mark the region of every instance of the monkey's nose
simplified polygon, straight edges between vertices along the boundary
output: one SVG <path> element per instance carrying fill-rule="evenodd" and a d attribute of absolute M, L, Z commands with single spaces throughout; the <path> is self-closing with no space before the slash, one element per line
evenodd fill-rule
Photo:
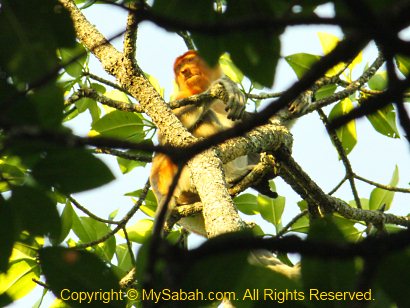
<path fill-rule="evenodd" d="M 181 70 L 181 73 L 185 76 L 183 77 L 188 78 L 192 76 L 192 73 L 190 69 L 188 68 Z"/>

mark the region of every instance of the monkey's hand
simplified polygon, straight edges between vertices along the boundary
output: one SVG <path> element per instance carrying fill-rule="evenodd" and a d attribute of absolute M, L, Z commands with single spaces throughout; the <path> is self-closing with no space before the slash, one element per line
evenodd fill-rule
<path fill-rule="evenodd" d="M 280 120 L 284 124 L 285 124 L 288 129 L 292 128 L 295 122 L 298 115 L 302 115 L 307 109 L 311 103 L 313 94 L 312 91 L 309 90 L 304 92 L 295 100 L 288 104 L 287 108 L 284 108 L 277 113 L 277 114 L 272 117 L 272 120 Z"/>
<path fill-rule="evenodd" d="M 214 84 L 219 84 L 223 86 L 225 90 L 227 98 L 225 102 L 226 106 L 225 111 L 229 112 L 228 113 L 227 117 L 232 120 L 236 120 L 241 119 L 244 113 L 246 105 L 246 100 L 245 96 L 235 83 L 230 78 L 226 76 L 222 76 L 222 77 L 214 82 Z"/>
<path fill-rule="evenodd" d="M 296 100 L 289 104 L 289 105 L 288 109 L 291 114 L 297 115 L 302 113 L 308 108 L 312 101 L 312 97 L 313 95 L 312 91 L 308 90 L 308 91 L 303 92 Z"/>

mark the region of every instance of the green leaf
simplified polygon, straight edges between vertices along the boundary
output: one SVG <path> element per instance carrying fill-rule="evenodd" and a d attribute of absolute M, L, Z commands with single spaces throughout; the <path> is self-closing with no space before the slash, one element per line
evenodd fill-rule
<path fill-rule="evenodd" d="M 106 93 L 106 88 L 102 85 L 98 83 L 91 83 L 91 88 L 102 94 Z"/>
<path fill-rule="evenodd" d="M 357 135 L 355 121 L 351 121 L 340 128 L 336 130 L 337 135 L 347 155 L 352 151 L 355 146 L 357 142 Z M 338 117 L 346 114 L 351 111 L 354 107 L 352 102 L 349 98 L 345 98 L 333 107 L 329 115 L 329 120 L 331 121 Z"/>
<path fill-rule="evenodd" d="M 328 84 L 330 85 L 326 85 L 318 89 L 315 95 L 316 100 L 319 100 L 327 97 L 331 95 L 336 91 L 337 87 L 335 84 Z"/>
<path fill-rule="evenodd" d="M 56 207 L 56 203 L 47 195 L 45 191 L 35 187 L 23 186 L 19 187 L 15 187 L 9 201 L 15 212 L 16 218 L 21 224 L 22 229 L 27 231 L 34 235 L 48 235 L 52 238 L 55 239 L 60 236 L 61 228 L 61 221 Z"/>
<path fill-rule="evenodd" d="M 54 0 L 38 0 L 34 1 L 14 0 L 12 1 L 3 1 L 0 18 L 0 41 L 5 42 L 0 50 L 0 66 L 8 72 L 24 81 L 30 82 L 45 77 L 57 67 L 56 49 L 59 47 L 65 47 L 74 46 L 75 42 L 75 38 L 74 29 L 69 14 L 62 6 L 57 4 Z"/>
<path fill-rule="evenodd" d="M 32 279 L 39 279 L 40 275 L 40 270 L 38 265 L 35 260 L 23 259 L 12 263 L 9 269 L 6 274 L 0 274 L 0 294 L 6 293 L 10 298 L 14 301 L 21 298 L 25 296 L 33 290 L 37 285 Z"/>
<path fill-rule="evenodd" d="M 369 88 L 373 90 L 380 91 L 382 91 L 386 89 L 388 84 L 387 72 L 385 71 L 381 72 L 379 72 L 374 75 L 368 82 Z"/>
<path fill-rule="evenodd" d="M 339 44 L 340 40 L 337 36 L 330 33 L 322 32 L 318 33 L 320 44 L 322 47 L 323 52 L 325 55 L 329 53 Z M 358 64 L 362 61 L 362 55 L 360 52 L 359 54 L 352 62 L 349 66 L 350 69 L 352 69 Z M 341 63 L 332 68 L 332 72 L 336 73 L 340 71 L 341 68 L 342 70 L 344 65 L 345 64 Z M 330 74 L 333 75 L 335 74 Z"/>
<path fill-rule="evenodd" d="M 152 153 L 148 153 L 143 151 L 133 150 L 129 150 L 124 153 L 134 155 L 139 158 L 146 161 L 141 161 L 133 159 L 126 159 L 121 157 L 117 157 L 117 161 L 119 166 L 122 173 L 125 174 L 131 171 L 135 168 L 140 167 L 145 167 L 147 163 L 147 161 L 150 161 L 152 157 Z M 143 143 L 149 145 L 153 145 L 153 144 L 152 140 L 144 140 Z"/>
<path fill-rule="evenodd" d="M 112 230 L 104 223 L 96 220 L 90 217 L 78 217 L 77 215 L 73 215 L 73 222 L 72 229 L 74 232 L 83 243 L 86 243 L 98 240 L 108 234 Z M 111 236 L 105 241 L 97 246 L 94 246 L 96 251 L 101 258 L 105 260 L 110 261 L 115 253 L 116 241 L 114 236 Z"/>
<path fill-rule="evenodd" d="M 323 32 L 319 32 L 318 35 L 319 36 L 320 44 L 322 47 L 323 52 L 325 55 L 329 53 L 339 44 L 340 40 L 337 36 L 330 33 Z M 351 71 L 354 67 L 362 62 L 363 56 L 362 52 L 360 52 L 353 60 L 348 66 Z M 330 73 L 331 76 L 343 70 L 346 65 L 345 63 L 339 63 L 330 70 L 327 75 Z"/>
<path fill-rule="evenodd" d="M 87 61 L 87 52 L 85 48 L 80 44 L 78 42 L 74 48 L 64 48 L 60 49 L 61 60 L 65 70 L 69 75 L 75 78 L 81 77 L 82 75 L 83 68 Z M 67 63 L 71 63 L 68 66 Z"/>
<path fill-rule="evenodd" d="M 310 69 L 313 64 L 320 60 L 321 56 L 305 53 L 298 53 L 296 54 L 290 55 L 285 57 L 285 59 L 294 71 L 299 79 L 301 79 L 304 74 Z"/>
<path fill-rule="evenodd" d="M 109 182 L 115 178 L 107 166 L 101 161 L 86 150 L 78 149 L 58 149 L 56 150 L 50 150 L 41 161 L 34 166 L 33 171 L 33 176 L 41 182 L 55 187 L 65 193 L 69 193 L 82 191 L 98 187 Z"/>
<path fill-rule="evenodd" d="M 150 217 L 154 217 L 157 207 L 157 201 L 155 196 L 153 192 L 150 190 L 147 195 L 144 201 L 144 205 L 141 205 L 140 210 L 145 214 Z M 134 196 L 139 198 L 142 192 L 142 190 L 141 189 L 136 191 L 125 194 L 127 196 Z M 133 199 L 133 203 L 137 202 L 137 200 Z"/>
<path fill-rule="evenodd" d="M 4 272 L 7 270 L 9 258 L 12 252 L 14 242 L 17 237 L 18 229 L 16 225 L 13 209 L 8 202 L 4 202 L 0 195 L 0 252 L 0 272 Z"/>
<path fill-rule="evenodd" d="M 119 277 L 124 277 L 127 273 L 132 267 L 133 265 L 129 251 L 127 244 L 119 244 L 121 245 L 117 245 L 115 254 L 116 256 L 117 262 L 117 266 L 114 267 L 117 273 L 118 278 Z"/>
<path fill-rule="evenodd" d="M 49 308 L 72 308 L 73 306 L 68 304 L 62 300 L 58 298 L 57 298 L 50 304 Z M 98 0 L 94 0 L 96 1 Z"/>
<path fill-rule="evenodd" d="M 265 232 L 263 230 L 258 224 L 254 224 L 252 227 L 251 231 L 254 236 L 258 236 L 261 237 L 265 236 Z"/>
<path fill-rule="evenodd" d="M 129 160 L 124 158 L 118 157 L 117 156 L 117 161 L 121 171 L 124 174 L 128 173 L 131 171 L 135 168 L 140 167 L 145 167 L 147 163 L 135 160 Z"/>
<path fill-rule="evenodd" d="M 310 258 L 302 255 L 301 265 L 302 279 L 306 293 L 310 293 L 313 289 L 317 289 L 319 292 L 356 291 L 356 271 L 354 261 L 353 259 L 342 260 L 315 258 Z M 344 237 L 342 233 L 337 227 L 333 221 L 332 217 L 319 218 L 312 221 L 308 236 L 308 239 L 322 241 L 337 243 L 344 242 Z M 328 303 L 325 301 L 315 300 L 314 303 L 315 307 L 328 307 Z"/>
<path fill-rule="evenodd" d="M 81 113 L 87 110 L 92 104 L 96 104 L 96 101 L 93 99 L 87 97 L 83 97 L 76 101 L 75 100 L 75 104 L 77 109 L 79 113 Z"/>
<path fill-rule="evenodd" d="M 129 252 L 128 245 L 126 244 L 121 244 L 117 246 L 116 251 L 116 255 L 118 263 L 118 267 L 119 267 L 125 271 L 127 271 L 131 269 L 133 265 L 130 253 Z"/>
<path fill-rule="evenodd" d="M 105 96 L 113 100 L 121 102 L 128 104 L 132 103 L 127 95 L 127 94 L 119 90 L 115 89 L 113 90 L 111 90 L 105 93 Z M 118 110 L 114 108 L 106 105 L 102 105 L 107 114 L 108 113 L 112 112 Z"/>
<path fill-rule="evenodd" d="M 84 250 L 76 250 L 59 247 L 48 247 L 39 250 L 39 258 L 43 273 L 46 278 L 46 282 L 56 296 L 65 300 L 71 305 L 78 306 L 79 302 L 74 301 L 70 299 L 69 295 L 75 292 L 96 292 L 96 294 L 101 294 L 101 292 L 118 292 L 117 296 L 113 296 L 109 304 L 113 307 L 125 307 L 125 302 L 119 287 L 119 280 L 110 268 L 100 259 L 96 255 Z M 84 301 L 83 304 L 92 307 L 101 307 L 104 303 L 105 297 L 100 296 L 89 302 Z"/>
<path fill-rule="evenodd" d="M 143 123 L 140 115 L 133 113 L 115 110 L 107 114 L 100 119 L 93 123 L 92 128 L 95 132 L 102 136 L 116 138 L 125 140 L 133 142 L 141 142 L 144 137 L 143 127 Z"/>
<path fill-rule="evenodd" d="M 324 54 L 327 54 L 331 52 L 337 45 L 340 41 L 340 39 L 336 36 L 332 34 L 323 32 L 319 32 L 318 34 L 319 38 Z M 346 64 L 342 63 L 339 63 L 330 70 L 327 74 L 328 75 L 332 76 L 338 73 L 343 70 Z M 349 69 L 351 70 L 357 65 L 362 62 L 362 53 L 360 52 L 353 60 L 349 65 Z"/>
<path fill-rule="evenodd" d="M 381 285 L 383 290 L 397 305 L 399 307 L 410 307 L 410 299 L 408 295 L 410 291 L 410 267 L 408 266 L 410 262 L 410 254 L 408 248 L 406 251 L 394 252 L 387 256 L 381 259 L 381 263 L 378 268 L 376 281 Z"/>
<path fill-rule="evenodd" d="M 149 260 L 151 253 L 151 241 L 149 237 L 144 243 L 138 250 L 136 260 L 136 275 L 137 281 L 141 281 L 144 279 L 146 271 L 147 271 L 147 265 L 149 264 Z"/>
<path fill-rule="evenodd" d="M 318 32 L 318 34 L 321 46 L 324 54 L 328 54 L 329 53 L 336 47 L 340 40 L 338 37 L 332 34 L 323 32 Z"/>
<path fill-rule="evenodd" d="M 113 211 L 109 214 L 108 219 L 113 220 L 114 220 L 117 215 L 119 211 L 119 209 L 117 209 Z"/>
<path fill-rule="evenodd" d="M 257 201 L 260 211 L 262 218 L 271 223 L 275 225 L 276 232 L 280 231 L 282 228 L 281 218 L 284 210 L 285 204 L 285 197 L 279 196 L 275 199 L 269 198 L 262 195 L 258 195 Z"/>
<path fill-rule="evenodd" d="M 276 27 L 274 31 L 268 31 L 256 29 L 248 29 L 245 31 L 231 31 L 222 35 L 209 36 L 208 34 L 192 32 L 192 37 L 202 57 L 212 66 L 216 64 L 220 56 L 226 52 L 229 53 L 232 60 L 238 68 L 253 81 L 255 81 L 267 87 L 271 87 L 273 83 L 275 74 L 276 67 L 280 54 L 280 44 L 279 35 L 283 32 L 284 28 Z M 180 0 L 172 3 L 179 3 L 180 7 L 185 7 L 179 14 L 182 20 L 190 19 L 194 22 L 200 21 L 204 23 L 212 23 L 221 20 L 227 21 L 240 19 L 249 16 L 249 12 L 253 12 L 257 5 L 260 11 L 267 16 L 280 11 L 271 9 L 269 2 L 263 1 L 254 2 L 246 1 L 229 1 L 224 14 L 219 14 L 214 11 L 212 1 L 191 2 Z"/>
<path fill-rule="evenodd" d="M 43 87 L 35 92 L 31 97 L 32 103 L 36 106 L 36 110 L 39 122 L 43 127 L 52 129 L 61 126 L 62 121 L 63 117 L 63 94 L 60 88 L 54 85 L 53 85 Z"/>
<path fill-rule="evenodd" d="M 90 98 L 88 98 L 84 97 L 74 103 L 79 113 L 81 113 L 87 110 L 89 110 L 90 114 L 92 118 L 92 123 L 94 123 L 100 119 L 101 115 L 101 111 L 96 101 Z M 66 120 L 70 120 L 72 118 L 70 118 Z"/>
<path fill-rule="evenodd" d="M 384 211 L 386 211 L 390 209 L 394 196 L 395 192 L 394 191 L 390 191 L 379 188 L 375 188 L 371 193 L 369 202 L 369 206 L 370 210 L 379 210 L 383 208 L 381 207 L 384 207 Z M 397 186 L 399 179 L 399 171 L 397 166 L 396 166 L 389 184 L 388 185 L 393 187 Z"/>
<path fill-rule="evenodd" d="M 6 109 L 5 114 L 12 123 L 19 125 L 37 125 L 43 128 L 50 129 L 55 129 L 60 127 L 63 119 L 63 91 L 55 85 L 56 84 L 49 84 L 44 86 L 31 92 L 26 96 L 14 100 L 12 106 Z"/>
<path fill-rule="evenodd" d="M 404 76 L 408 76 L 410 71 L 410 58 L 406 56 L 398 55 L 396 55 L 395 60 L 396 58 L 396 63 L 400 71 Z"/>
<path fill-rule="evenodd" d="M 22 185 L 25 179 L 25 175 L 24 171 L 20 168 L 16 166 L 5 163 L 4 164 L 0 158 L 0 192 L 4 192 L 10 190 L 9 184 L 16 185 Z"/>
<path fill-rule="evenodd" d="M 70 202 L 67 202 L 61 215 L 61 232 L 60 236 L 56 241 L 52 241 L 53 244 L 56 245 L 62 242 L 68 235 L 72 228 L 73 222 L 73 215 L 75 215 L 74 210 L 72 207 Z"/>
<path fill-rule="evenodd" d="M 360 231 L 354 226 L 356 222 L 349 219 L 344 218 L 344 217 L 335 216 L 331 218 L 335 224 L 340 231 L 346 239 L 350 241 L 357 242 L 362 236 L 362 231 Z"/>
<path fill-rule="evenodd" d="M 376 131 L 388 137 L 393 138 L 400 138 L 399 132 L 397 128 L 396 121 L 396 113 L 394 108 L 392 104 L 390 104 L 380 109 L 375 112 L 366 116 Z"/>
<path fill-rule="evenodd" d="M 237 83 L 241 83 L 243 80 L 244 76 L 242 72 L 235 66 L 230 57 L 229 54 L 225 53 L 220 57 L 219 62 L 221 68 L 225 75 L 226 75 L 232 80 Z"/>
<path fill-rule="evenodd" d="M 238 210 L 243 213 L 247 215 L 254 215 L 259 214 L 259 207 L 257 202 L 257 198 L 255 195 L 251 194 L 241 194 L 234 199 L 234 202 Z"/>
<path fill-rule="evenodd" d="M 188 21 L 194 22 L 200 20 L 208 21 L 214 17 L 215 17 L 216 13 L 213 7 L 213 1 L 205 1 L 195 2 L 183 0 L 167 1 L 169 0 L 156 0 L 152 6 L 152 10 L 158 14 L 161 14 L 161 16 L 166 16 L 174 18 L 179 18 L 182 20 L 186 19 Z"/>
<path fill-rule="evenodd" d="M 303 200 L 302 200 L 298 202 L 297 203 L 298 208 L 299 206 L 300 211 L 303 211 L 308 209 L 308 205 L 307 201 Z"/>
<path fill-rule="evenodd" d="M 365 198 L 360 198 L 360 202 L 363 210 L 369 210 L 369 199 Z M 356 204 L 355 200 L 353 200 L 349 202 L 349 204 L 352 208 L 353 207 L 357 208 L 357 204 Z"/>
<path fill-rule="evenodd" d="M 19 237 L 13 248 L 12 256 L 10 258 L 11 261 L 15 261 L 23 259 L 27 259 L 35 261 L 38 255 L 38 250 L 44 246 L 44 237 L 35 237 L 31 235 L 26 232 L 22 232 Z"/>
<path fill-rule="evenodd" d="M 0 294 L 0 305 L 1 307 L 5 307 L 13 303 L 13 299 L 9 296 L 8 295 L 7 293 L 4 293 Z"/>
<path fill-rule="evenodd" d="M 143 243 L 147 240 L 148 235 L 152 233 L 152 229 L 154 224 L 153 220 L 149 219 L 142 219 L 133 225 L 126 228 L 128 235 L 129 240 L 133 242 L 139 243 Z M 122 230 L 117 233 L 124 238 L 125 236 Z"/>
<path fill-rule="evenodd" d="M 306 214 L 305 216 L 304 216 L 300 218 L 291 226 L 290 231 L 295 232 L 306 233 L 309 231 L 310 221 L 309 223 L 309 219 Z"/>

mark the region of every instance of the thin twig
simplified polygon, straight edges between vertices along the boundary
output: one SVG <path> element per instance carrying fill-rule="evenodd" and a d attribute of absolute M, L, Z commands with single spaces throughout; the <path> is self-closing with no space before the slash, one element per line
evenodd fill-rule
<path fill-rule="evenodd" d="M 319 100 L 313 103 L 305 112 L 308 113 L 323 107 L 340 100 L 345 98 L 349 96 L 355 92 L 363 86 L 370 78 L 374 76 L 378 69 L 382 66 L 385 61 L 383 55 L 379 54 L 379 55 L 368 69 L 355 81 L 349 84 L 345 89 L 331 95 L 325 98 Z"/>
<path fill-rule="evenodd" d="M 285 226 L 277 233 L 275 237 L 279 238 L 280 237 L 284 235 L 299 219 L 307 215 L 308 214 L 308 210 L 303 210 L 302 212 L 298 214 Z"/>
<path fill-rule="evenodd" d="M 40 286 L 48 290 L 52 289 L 45 283 L 41 281 L 36 279 L 37 278 L 32 278 L 32 281 L 39 285 Z"/>
<path fill-rule="evenodd" d="M 121 111 L 134 112 L 140 113 L 144 112 L 143 108 L 140 106 L 129 102 L 125 102 L 112 99 L 106 96 L 101 94 L 95 90 L 91 88 L 84 88 L 86 87 L 80 89 L 72 96 L 65 102 L 65 106 L 71 104 L 82 97 L 86 97 L 91 98 L 103 104 Z"/>
<path fill-rule="evenodd" d="M 111 87 L 127 94 L 130 95 L 130 94 L 128 91 L 117 84 L 106 79 L 100 77 L 89 72 L 83 72 L 83 76 L 87 77 L 87 76 L 103 84 L 107 85 Z"/>
<path fill-rule="evenodd" d="M 127 246 L 130 256 L 133 267 L 136 267 L 136 260 L 133 251 L 131 241 L 129 239 L 128 233 L 125 226 L 123 226 L 122 231 L 123 231 Z"/>
<path fill-rule="evenodd" d="M 120 230 L 125 227 L 125 226 L 128 222 L 139 209 L 145 199 L 149 189 L 150 185 L 149 180 L 145 185 L 142 191 L 138 200 L 131 209 L 118 224 L 115 228 L 100 238 L 94 241 L 77 245 L 71 248 L 76 249 L 83 249 L 97 245 L 100 243 L 104 242 L 108 239 L 113 236 Z"/>
<path fill-rule="evenodd" d="M 148 163 L 152 161 L 152 155 L 145 153 L 131 153 L 108 148 L 96 148 L 94 153 L 101 154 L 107 154 L 112 155 L 129 160 L 137 161 L 142 162 L 146 162 Z"/>
<path fill-rule="evenodd" d="M 344 183 L 347 179 L 347 178 L 346 174 L 343 179 L 327 194 L 332 195 L 344 184 Z"/>
<path fill-rule="evenodd" d="M 345 151 L 341 142 L 337 135 L 336 131 L 328 128 L 329 121 L 326 115 L 321 108 L 316 111 L 319 113 L 321 119 L 325 126 L 332 141 L 336 148 L 340 158 L 344 165 L 346 173 L 346 178 L 348 179 L 354 198 L 357 207 L 361 209 L 362 208 L 360 198 L 354 180 L 354 173 L 350 162 Z"/>
<path fill-rule="evenodd" d="M 73 196 L 68 195 L 67 197 L 74 206 L 90 217 L 98 221 L 109 224 L 113 224 L 117 225 L 121 223 L 121 221 L 115 221 L 102 218 L 94 214 L 86 208 L 80 204 L 77 200 L 72 197 Z"/>
<path fill-rule="evenodd" d="M 367 183 L 374 186 L 385 190 L 399 192 L 406 193 L 410 193 L 410 188 L 405 188 L 393 187 L 395 186 L 381 184 L 367 179 L 356 174 L 354 174 L 354 177 L 359 180 Z"/>

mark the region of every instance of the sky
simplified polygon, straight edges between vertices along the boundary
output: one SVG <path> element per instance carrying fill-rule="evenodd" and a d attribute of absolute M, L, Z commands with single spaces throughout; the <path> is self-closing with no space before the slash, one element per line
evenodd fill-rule
<path fill-rule="evenodd" d="M 365 119 L 357 120 L 358 144 L 349 156 L 354 171 L 364 177 L 385 184 L 389 182 L 396 164 L 400 172 L 399 187 L 409 187 L 410 177 L 409 145 L 405 139 L 391 139 L 377 133 Z M 326 192 L 334 188 L 346 173 L 317 114 L 313 113 L 300 119 L 291 130 L 294 138 L 293 154 L 294 158 L 319 186 Z M 137 59 L 140 66 L 145 72 L 156 77 L 161 86 L 165 88 L 165 99 L 168 100 L 173 88 L 173 73 L 172 68 L 174 59 L 186 51 L 186 47 L 179 36 L 163 30 L 150 23 L 144 22 L 140 25 L 137 42 Z M 100 188 L 77 194 L 73 196 L 84 206 L 101 217 L 107 217 L 112 211 L 119 209 L 118 219 L 134 205 L 129 197 L 125 197 L 124 194 L 143 187 L 149 173 L 150 166 L 134 169 L 130 174 L 122 175 L 114 159 L 99 155 L 109 166 L 116 176 L 116 180 Z M 292 27 L 282 35 L 282 56 L 300 52 L 323 54 L 317 34 L 320 31 L 335 34 L 341 38 L 342 34 L 335 26 L 307 27 Z M 126 12 L 118 8 L 105 5 L 96 5 L 84 11 L 89 20 L 108 38 L 123 30 L 126 20 Z M 295 203 L 301 198 L 285 183 L 280 179 L 275 179 L 278 193 L 286 198 L 286 205 L 283 220 L 283 226 L 300 211 Z M 296 80 L 296 76 L 287 64 L 281 59 L 272 91 L 284 90 Z M 407 215 L 410 211 L 409 195 L 396 193 L 394 202 L 390 212 L 401 215 Z M 86 135 L 91 127 L 88 115 L 83 115 L 68 124 L 78 135 Z M 41 297 L 42 289 L 39 287 L 28 296 L 8 307 L 28 307 Z M 90 72 L 114 80 L 104 72 L 96 58 L 91 59 Z M 335 195 L 346 201 L 354 199 L 349 187 L 346 183 Z M 356 182 L 360 197 L 368 198 L 373 187 L 361 182 Z M 371 63 L 377 54 L 375 48 L 371 46 L 366 50 L 363 58 Z M 259 222 L 268 233 L 273 233 L 273 226 L 252 217 L 248 217 L 244 219 Z M 54 298 L 48 294 L 42 307 L 48 307 Z M 331 8 L 327 6 L 320 8 L 321 14 L 331 14 Z M 121 51 L 122 41 L 118 38 L 113 44 Z M 131 224 L 141 218 L 145 218 L 144 214 L 138 214 Z"/>

